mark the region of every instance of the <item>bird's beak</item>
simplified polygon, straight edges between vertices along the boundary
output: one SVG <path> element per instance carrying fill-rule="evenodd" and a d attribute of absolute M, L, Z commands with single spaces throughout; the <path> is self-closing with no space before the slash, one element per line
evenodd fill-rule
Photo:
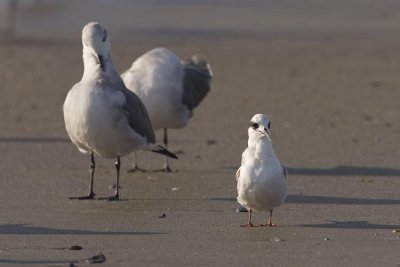
<path fill-rule="evenodd" d="M 104 63 L 103 58 L 101 54 L 97 54 L 98 62 L 102 70 L 104 71 Z"/>
<path fill-rule="evenodd" d="M 268 130 L 269 129 L 264 128 L 263 130 L 261 127 L 258 129 L 258 131 L 262 136 L 266 136 L 267 137 L 271 140 L 270 133 Z"/>

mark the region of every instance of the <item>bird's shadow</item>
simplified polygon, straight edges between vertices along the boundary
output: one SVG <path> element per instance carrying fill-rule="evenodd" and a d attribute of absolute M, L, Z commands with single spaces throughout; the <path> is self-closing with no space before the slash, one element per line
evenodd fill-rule
<path fill-rule="evenodd" d="M 299 175 L 320 176 L 400 176 L 400 169 L 391 168 L 371 167 L 350 166 L 344 165 L 340 165 L 333 168 L 320 168 L 322 169 L 314 168 L 288 168 L 289 175 Z"/>
<path fill-rule="evenodd" d="M 400 199 L 381 199 L 359 198 L 340 197 L 330 196 L 324 196 L 306 195 L 297 194 L 293 195 L 288 195 L 284 203 L 301 204 L 330 204 L 353 205 L 396 205 L 400 204 Z"/>
<path fill-rule="evenodd" d="M 24 224 L 4 224 L 0 226 L 0 235 L 112 235 L 155 235 L 166 234 L 159 232 L 138 232 L 104 231 L 77 230 L 75 229 L 61 229 L 45 227 L 31 226 Z"/>
<path fill-rule="evenodd" d="M 386 177 L 400 176 L 400 169 L 391 168 L 373 167 L 352 166 L 344 165 L 339 165 L 332 168 L 301 168 L 287 167 L 288 172 L 289 176 L 293 175 L 312 176 L 388 176 Z M 224 168 L 228 169 L 237 170 L 239 166 L 225 166 Z"/>
<path fill-rule="evenodd" d="M 69 143 L 71 142 L 70 139 L 66 138 L 58 137 L 0 137 L 0 143 Z"/>
<path fill-rule="evenodd" d="M 329 204 L 352 205 L 400 205 L 400 199 L 380 199 L 358 198 L 339 197 L 331 196 L 324 196 L 306 195 L 297 194 L 293 195 L 288 195 L 284 203 L 297 204 Z M 221 197 L 214 197 L 209 200 L 224 201 L 229 201 L 236 202 L 236 198 L 228 197 L 225 198 Z"/>
<path fill-rule="evenodd" d="M 304 227 L 317 228 L 338 229 L 373 229 L 380 230 L 391 229 L 395 229 L 400 227 L 400 225 L 377 224 L 373 224 L 366 221 L 333 221 L 335 220 L 322 224 L 309 224 L 297 225 L 295 226 Z"/>
<path fill-rule="evenodd" d="M 7 264 L 24 265 L 29 265 L 27 266 L 35 265 L 50 265 L 48 264 L 54 265 L 65 264 L 66 266 L 69 264 L 73 263 L 77 263 L 80 261 L 74 260 L 24 260 L 6 259 L 0 259 L 0 264 Z"/>

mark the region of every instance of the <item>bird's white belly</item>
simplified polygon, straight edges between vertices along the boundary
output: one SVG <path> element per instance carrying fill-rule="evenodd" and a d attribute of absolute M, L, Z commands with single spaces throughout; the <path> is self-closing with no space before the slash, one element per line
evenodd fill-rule
<path fill-rule="evenodd" d="M 181 102 L 180 92 L 176 89 L 171 88 L 171 89 L 166 88 L 158 90 L 156 89 L 151 89 L 145 94 L 139 94 L 139 96 L 142 100 L 145 105 L 154 130 L 165 128 L 181 128 L 185 126 L 188 122 L 190 118 L 191 114 L 189 110 Z M 150 90 L 158 91 L 153 93 Z"/>
<path fill-rule="evenodd" d="M 283 203 L 287 194 L 287 184 L 285 179 L 282 175 L 280 179 L 269 179 L 277 175 L 266 171 L 258 173 L 242 167 L 240 176 L 238 182 L 238 195 L 237 199 L 239 203 L 248 209 L 251 209 L 259 211 L 267 211 L 272 210 Z"/>
<path fill-rule="evenodd" d="M 104 96 L 98 91 L 91 91 L 98 96 L 86 99 L 95 99 L 95 101 L 83 102 L 78 102 L 74 107 L 73 113 L 75 113 L 72 119 L 66 121 L 67 130 L 73 141 L 81 150 L 91 151 L 100 156 L 108 158 L 114 158 L 125 155 L 135 150 L 145 144 L 145 138 L 135 134 L 129 126 L 127 119 L 114 111 L 116 107 L 112 107 L 112 101 Z"/>

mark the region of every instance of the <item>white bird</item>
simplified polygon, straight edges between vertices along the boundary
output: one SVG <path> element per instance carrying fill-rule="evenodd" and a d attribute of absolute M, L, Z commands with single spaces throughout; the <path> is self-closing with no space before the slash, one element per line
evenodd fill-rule
<path fill-rule="evenodd" d="M 240 226 L 253 226 L 251 219 L 252 211 L 269 211 L 269 219 L 267 224 L 259 226 L 277 226 L 272 223 L 272 213 L 274 208 L 280 206 L 284 201 L 287 195 L 288 189 L 286 168 L 281 164 L 276 155 L 272 146 L 270 135 L 270 122 L 267 116 L 260 114 L 255 114 L 251 120 L 248 130 L 248 147 L 243 151 L 241 165 L 236 174 L 238 195 L 237 200 L 241 205 L 248 209 L 249 213 L 249 219 L 248 224 Z"/>
<path fill-rule="evenodd" d="M 212 77 L 212 70 L 204 57 L 197 55 L 192 56 L 187 62 L 182 62 L 178 56 L 171 51 L 164 48 L 156 48 L 146 53 L 133 62 L 131 67 L 121 75 L 127 87 L 138 95 L 145 105 L 152 123 L 153 130 L 164 129 L 164 143 L 166 148 L 168 148 L 168 141 L 167 128 L 181 128 L 186 126 L 193 114 L 193 109 L 197 107 L 210 90 L 210 84 Z M 163 171 L 171 171 L 167 157 Z M 134 168 L 130 171 L 140 170 L 137 165 L 137 157 L 135 156 Z"/>
<path fill-rule="evenodd" d="M 117 174 L 115 195 L 108 200 L 119 200 L 119 181 L 120 157 L 139 149 L 152 151 L 176 158 L 176 156 L 162 147 L 154 144 L 155 140 L 154 133 L 144 105 L 138 96 L 126 88 L 113 64 L 111 56 L 111 43 L 105 27 L 96 22 L 91 22 L 84 26 L 82 34 L 84 71 L 81 81 L 74 85 L 67 95 L 63 107 L 65 126 L 71 140 L 82 153 L 90 153 L 91 159 L 91 170 L 89 195 L 72 199 L 93 199 L 95 195 L 93 191 L 93 185 L 95 165 L 94 155 L 109 158 L 117 158 L 115 165 Z"/>

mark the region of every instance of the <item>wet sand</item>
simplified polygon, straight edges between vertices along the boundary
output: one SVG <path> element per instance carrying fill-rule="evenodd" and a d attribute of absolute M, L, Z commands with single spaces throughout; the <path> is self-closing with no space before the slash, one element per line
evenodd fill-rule
<path fill-rule="evenodd" d="M 204 40 L 200 38 L 138 39 L 135 43 L 113 43 L 114 62 L 122 73 L 135 57 L 156 46 L 164 45 L 184 57 L 200 51 L 209 57 L 215 76 L 212 91 L 198 108 L 188 127 L 171 131 L 171 150 L 177 153 L 181 159 L 172 162 L 173 173 L 126 173 L 132 162 L 131 155 L 122 159 L 122 202 L 92 201 L 70 201 L 68 197 L 86 193 L 89 180 L 89 157 L 80 153 L 68 140 L 64 127 L 61 107 L 66 94 L 73 84 L 80 79 L 82 70 L 80 43 L 8 42 L 0 44 L 0 111 L 1 117 L 0 140 L 1 161 L 0 220 L 0 264 L 9 265 L 66 266 L 75 260 L 79 266 L 87 258 L 102 252 L 106 257 L 108 266 L 357 266 L 399 266 L 400 235 L 391 232 L 400 227 L 399 115 L 400 81 L 400 42 L 370 39 L 354 40 L 284 40 L 219 38 Z M 276 228 L 242 228 L 238 226 L 247 220 L 247 213 L 237 213 L 235 172 L 246 144 L 248 121 L 254 113 L 265 113 L 271 117 L 273 145 L 281 161 L 289 167 L 289 195 L 285 204 L 274 213 L 274 222 L 280 225 Z M 111 196 L 114 174 L 113 160 L 97 159 L 95 191 L 100 196 Z M 139 161 L 144 168 L 153 169 L 161 166 L 163 157 L 142 152 Z M 254 223 L 264 223 L 268 214 L 255 213 Z M 84 248 L 79 251 L 68 250 L 74 244 Z"/>

